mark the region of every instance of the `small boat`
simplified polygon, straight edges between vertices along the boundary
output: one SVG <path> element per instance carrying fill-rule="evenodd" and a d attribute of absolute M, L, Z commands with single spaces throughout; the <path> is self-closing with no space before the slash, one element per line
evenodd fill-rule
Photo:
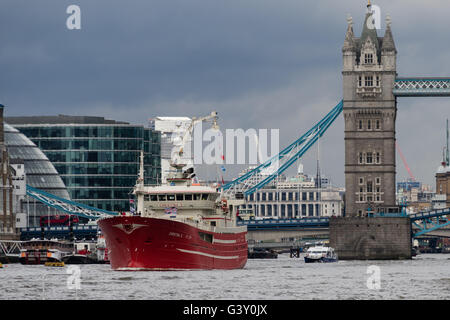
<path fill-rule="evenodd" d="M 96 242 L 78 242 L 74 244 L 74 250 L 72 254 L 64 256 L 62 259 L 65 264 L 96 264 L 98 263 L 96 251 Z"/>
<path fill-rule="evenodd" d="M 315 246 L 308 249 L 305 256 L 305 263 L 322 262 L 320 263 L 336 262 L 338 261 L 338 257 L 333 248 L 329 247 L 321 246 Z"/>
<path fill-rule="evenodd" d="M 97 261 L 98 264 L 109 264 L 108 249 L 106 246 L 106 244 L 104 236 L 99 232 L 97 239 L 96 247 Z"/>
<path fill-rule="evenodd" d="M 69 242 L 54 240 L 46 240 L 32 239 L 34 240 L 27 241 L 23 243 L 19 258 L 19 263 L 26 265 L 31 265 L 44 264 L 47 262 L 61 262 L 64 256 L 72 254 L 73 248 L 73 243 Z"/>
<path fill-rule="evenodd" d="M 253 250 L 249 250 L 248 255 L 248 259 L 277 259 L 278 257 L 278 253 L 273 250 L 262 249 L 258 248 L 254 248 Z"/>

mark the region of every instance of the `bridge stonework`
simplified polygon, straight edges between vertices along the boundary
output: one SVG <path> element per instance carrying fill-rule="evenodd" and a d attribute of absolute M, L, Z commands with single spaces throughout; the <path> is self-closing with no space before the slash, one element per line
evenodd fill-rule
<path fill-rule="evenodd" d="M 401 218 L 366 218 L 371 214 L 381 214 L 399 212 L 395 195 L 396 189 L 395 124 L 397 112 L 396 98 L 393 93 L 394 84 L 396 79 L 396 58 L 397 52 L 391 30 L 389 17 L 386 22 L 387 26 L 384 37 L 379 37 L 373 24 L 372 10 L 369 4 L 361 36 L 355 38 L 351 17 L 348 21 L 348 26 L 343 48 L 343 111 L 345 123 L 345 217 L 340 220 L 330 219 L 330 245 L 334 247 L 341 259 L 393 259 L 411 257 L 411 239 L 409 219 Z M 395 225 L 403 225 L 391 236 L 387 235 L 387 230 L 391 231 L 393 220 L 403 219 L 404 222 L 396 222 Z M 397 247 L 397 241 L 399 246 L 408 245 L 400 249 L 387 249 Z M 364 219 L 363 223 L 358 219 Z"/>
<path fill-rule="evenodd" d="M 412 250 L 411 233 L 411 223 L 409 218 L 392 218 L 378 217 L 374 218 L 362 217 L 345 218 L 337 217 L 332 217 L 330 220 L 330 244 L 337 249 L 339 259 L 344 260 L 380 260 L 403 259 L 410 259 Z"/>

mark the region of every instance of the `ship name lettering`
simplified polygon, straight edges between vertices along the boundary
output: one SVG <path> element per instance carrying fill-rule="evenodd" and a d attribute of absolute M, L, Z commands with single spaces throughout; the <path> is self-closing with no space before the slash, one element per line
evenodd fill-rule
<path fill-rule="evenodd" d="M 169 234 L 167 235 L 177 237 L 182 237 L 182 235 L 178 233 L 174 232 L 169 232 Z"/>

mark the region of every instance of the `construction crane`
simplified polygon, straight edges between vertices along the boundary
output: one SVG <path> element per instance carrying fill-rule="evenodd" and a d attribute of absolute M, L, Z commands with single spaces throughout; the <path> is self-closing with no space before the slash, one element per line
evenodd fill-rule
<path fill-rule="evenodd" d="M 409 175 L 412 180 L 412 181 L 416 181 L 416 180 L 413 174 L 406 161 L 406 159 L 403 154 L 397 142 L 395 143 L 396 147 L 396 148 L 400 156 L 407 171 Z"/>

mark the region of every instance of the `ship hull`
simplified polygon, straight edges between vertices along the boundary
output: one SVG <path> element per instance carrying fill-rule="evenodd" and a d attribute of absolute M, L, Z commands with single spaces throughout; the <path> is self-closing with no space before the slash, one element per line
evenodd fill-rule
<path fill-rule="evenodd" d="M 174 220 L 134 216 L 121 216 L 102 219 L 98 223 L 106 242 L 111 267 L 115 270 L 176 270 L 209 269 L 234 269 L 243 268 L 247 261 L 247 249 L 246 232 L 212 232 L 200 229 L 186 223 Z"/>

